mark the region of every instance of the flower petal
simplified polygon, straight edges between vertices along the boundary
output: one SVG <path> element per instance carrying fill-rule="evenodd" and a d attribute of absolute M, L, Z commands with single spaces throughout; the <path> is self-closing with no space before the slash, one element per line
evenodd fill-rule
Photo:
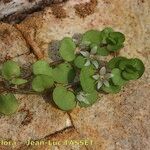
<path fill-rule="evenodd" d="M 105 75 L 106 79 L 109 79 L 113 77 L 113 74 L 109 73 L 108 73 Z"/>
<path fill-rule="evenodd" d="M 108 81 L 106 80 L 103 82 L 105 86 L 109 87 L 110 85 Z"/>
<path fill-rule="evenodd" d="M 89 66 L 91 64 L 90 60 L 87 60 L 84 66 Z"/>
<path fill-rule="evenodd" d="M 81 54 L 85 57 L 89 57 L 90 53 L 86 51 L 80 51 Z"/>
<path fill-rule="evenodd" d="M 100 76 L 99 75 L 99 74 L 91 76 L 94 78 L 92 79 L 98 80 Z"/>
<path fill-rule="evenodd" d="M 106 73 L 106 67 L 103 67 L 101 68 L 99 73 L 101 74 L 99 75 L 105 75 Z"/>
<path fill-rule="evenodd" d="M 97 48 L 99 47 L 95 46 L 92 48 L 90 53 L 94 55 L 95 54 L 97 53 Z"/>
<path fill-rule="evenodd" d="M 97 85 L 97 88 L 98 90 L 102 87 L 103 83 L 102 81 L 99 81 Z"/>
<path fill-rule="evenodd" d="M 92 60 L 92 63 L 95 67 L 97 70 L 99 67 L 99 65 L 98 61 L 94 60 L 93 62 Z"/>
<path fill-rule="evenodd" d="M 77 100 L 80 102 L 84 102 L 84 103 L 89 105 L 90 104 L 88 100 L 86 99 L 87 98 L 82 95 L 83 94 L 78 94 L 80 95 L 77 95 Z"/>

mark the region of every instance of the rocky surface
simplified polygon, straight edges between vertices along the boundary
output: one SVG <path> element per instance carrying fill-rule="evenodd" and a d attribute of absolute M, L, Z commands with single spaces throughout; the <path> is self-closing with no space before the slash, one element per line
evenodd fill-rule
<path fill-rule="evenodd" d="M 33 113 L 33 120 L 26 125 L 19 127 L 21 121 L 26 117 L 26 112 L 22 113 L 19 111 L 11 117 L 1 117 L 0 122 L 3 122 L 0 126 L 0 138 L 13 138 L 21 142 L 20 148 L 25 150 L 30 149 L 40 149 L 45 150 L 50 149 L 79 150 L 77 149 L 100 150 L 150 150 L 150 128 L 149 130 L 150 123 L 150 104 L 149 100 L 150 94 L 149 90 L 150 88 L 150 44 L 149 40 L 150 36 L 150 11 L 150 2 L 147 0 L 135 0 L 133 1 L 129 0 L 123 1 L 125 0 L 98 0 L 97 6 L 93 7 L 94 13 L 90 14 L 84 18 L 78 14 L 75 8 L 76 4 L 87 4 L 90 0 L 75 1 L 71 0 L 63 4 L 60 5 L 66 14 L 66 18 L 59 18 L 53 13 L 53 9 L 51 7 L 45 8 L 45 10 L 31 15 L 21 23 L 14 26 L 21 32 L 31 49 L 38 58 L 40 56 L 49 61 L 53 60 L 48 58 L 49 44 L 52 40 L 59 40 L 66 36 L 71 36 L 77 32 L 81 33 L 93 28 L 102 30 L 105 26 L 110 26 L 117 30 L 123 32 L 126 37 L 125 47 L 120 51 L 119 55 L 129 57 L 137 57 L 143 60 L 146 70 L 142 78 L 137 81 L 130 82 L 120 93 L 113 95 L 114 94 L 106 95 L 99 95 L 99 101 L 90 108 L 77 108 L 68 115 L 62 112 L 45 102 L 41 96 L 37 96 L 36 99 L 34 95 L 20 96 L 19 100 L 21 104 L 20 109 L 26 104 L 27 109 Z M 27 138 L 32 138 L 35 140 L 47 140 L 49 139 L 53 140 L 76 139 L 88 139 L 93 141 L 93 144 L 80 147 L 78 145 L 70 146 L 66 146 L 62 145 L 49 147 L 45 145 L 42 147 L 27 147 L 22 145 Z M 25 64 L 27 55 L 26 54 L 19 57 L 15 57 L 14 59 L 19 62 Z M 34 54 L 28 54 L 28 57 L 33 58 Z M 9 147 L 2 147 L 9 150 Z M 91 4 L 96 2 L 91 0 Z M 35 57 L 31 63 L 36 59 Z M 64 128 L 68 128 L 65 131 Z"/>
<path fill-rule="evenodd" d="M 49 5 L 53 3 L 59 3 L 64 1 L 66 0 L 0 0 L 0 19 L 1 19 L 5 18 L 3 19 L 8 22 L 11 21 L 17 21 L 14 19 L 21 19 L 21 21 L 24 17 L 25 18 L 28 13 L 32 13 L 32 12 L 40 10 L 44 7 Z"/>
<path fill-rule="evenodd" d="M 2 62 L 8 59 L 9 59 L 20 56 L 24 54 L 30 53 L 30 50 L 28 45 L 20 32 L 16 28 L 11 25 L 3 23 L 0 23 L 0 62 Z"/>

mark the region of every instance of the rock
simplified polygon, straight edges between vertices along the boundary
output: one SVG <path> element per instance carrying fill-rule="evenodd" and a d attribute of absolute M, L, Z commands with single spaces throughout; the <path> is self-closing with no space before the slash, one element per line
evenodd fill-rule
<path fill-rule="evenodd" d="M 44 59 L 51 61 L 48 54 L 49 50 L 49 43 L 54 40 L 60 40 L 65 36 L 71 36 L 76 33 L 82 33 L 90 29 L 102 29 L 109 26 L 124 33 L 126 37 L 125 47 L 120 51 L 119 55 L 127 57 L 136 57 L 142 59 L 145 65 L 146 70 L 142 78 L 137 81 L 132 81 L 119 93 L 115 95 L 100 95 L 99 101 L 89 108 L 77 108 L 72 112 L 70 114 L 75 130 L 78 134 L 77 139 L 81 137 L 87 139 L 93 140 L 93 145 L 85 147 L 89 150 L 120 150 L 118 149 L 127 150 L 141 150 L 139 149 L 149 150 L 150 146 L 149 142 L 150 138 L 150 128 L 149 130 L 150 122 L 150 105 L 149 100 L 150 94 L 149 90 L 150 86 L 149 84 L 150 80 L 150 48 L 149 37 L 150 29 L 148 25 L 149 17 L 149 4 L 148 0 L 141 1 L 121 0 L 120 1 L 116 0 L 113 1 L 109 0 L 99 0 L 95 8 L 94 13 L 83 18 L 77 13 L 75 8 L 76 4 L 89 2 L 88 0 L 78 1 L 71 0 L 61 5 L 62 9 L 65 10 L 66 16 L 65 18 L 57 18 L 52 11 L 51 7 L 46 8 L 44 11 L 35 13 L 31 15 L 22 22 L 16 26 L 26 39 L 36 55 L 41 57 L 43 55 Z M 25 117 L 18 112 L 13 118 L 3 117 L 1 122 L 5 121 L 5 125 L 0 125 L 0 135 L 4 138 L 9 138 L 18 140 L 20 139 L 23 143 L 26 139 L 31 137 L 36 140 L 41 139 L 48 139 L 44 136 L 54 139 L 51 133 L 62 130 L 62 136 L 58 136 L 57 140 L 67 136 L 62 128 L 66 128 L 65 120 L 70 119 L 65 113 L 65 117 L 61 111 L 57 110 L 43 101 L 43 99 L 39 96 L 36 101 L 33 97 L 28 95 L 27 98 L 22 99 L 21 106 L 25 103 L 29 109 L 33 111 L 34 120 L 26 126 L 19 129 L 20 122 L 16 120 L 13 130 L 10 126 L 15 119 Z M 60 118 L 59 123 L 55 122 L 49 122 L 48 117 L 56 118 Z M 71 147 L 53 147 L 56 149 L 62 149 L 67 150 Z M 41 118 L 43 117 L 46 112 L 46 118 Z M 43 149 L 47 149 L 47 147 L 42 147 Z M 31 132 L 32 128 L 35 133 Z M 47 126 L 42 122 L 46 122 Z M 3 131 L 7 130 L 7 134 Z M 44 113 L 44 114 L 39 114 L 39 112 Z M 11 136 L 13 132 L 14 136 Z M 70 133 L 68 137 L 71 137 Z M 18 129 L 20 133 L 19 135 Z"/>
<path fill-rule="evenodd" d="M 3 20 L 10 22 L 8 21 L 15 21 L 15 19 L 23 18 L 27 15 L 26 14 L 30 13 L 39 9 L 39 10 L 48 5 L 54 3 L 59 3 L 64 1 L 66 0 L 21 0 L 23 1 L 17 0 L 1 0 L 0 3 L 0 19 L 7 18 Z"/>
<path fill-rule="evenodd" d="M 42 142 L 44 141 L 48 143 L 43 144 L 43 143 L 39 146 L 32 145 L 31 147 L 31 145 L 27 147 L 25 147 L 25 150 L 47 150 L 51 149 L 64 150 L 86 150 L 86 146 L 81 144 L 75 143 L 75 141 L 77 142 L 84 141 L 82 142 L 86 141 L 88 146 L 89 145 L 91 144 L 91 141 L 89 141 L 81 137 L 79 133 L 77 133 L 76 129 L 72 128 L 69 128 L 64 130 L 60 132 L 59 132 L 56 134 L 45 137 L 47 138 L 42 139 L 39 141 L 38 142 L 42 141 Z"/>
<path fill-rule="evenodd" d="M 1 124 L 0 125 L 0 139 L 4 139 L 9 141 L 10 138 L 13 142 L 16 141 L 16 145 L 13 146 L 17 148 L 21 145 L 19 144 L 26 144 L 27 140 L 31 140 L 29 139 L 36 140 L 41 139 L 47 136 L 48 135 L 53 134 L 58 131 L 71 126 L 71 123 L 67 113 L 61 111 L 56 108 L 51 104 L 50 100 L 49 98 L 49 102 L 45 102 L 45 101 L 41 96 L 35 95 L 29 95 L 25 94 L 27 95 L 16 95 L 17 99 L 19 100 L 20 106 L 17 112 L 14 114 L 10 116 L 1 116 L 0 119 Z M 12 148 L 12 145 L 8 147 Z"/>
<path fill-rule="evenodd" d="M 24 54 L 29 54 L 30 52 L 29 47 L 26 42 L 21 33 L 13 26 L 9 24 L 3 23 L 1 21 L 0 26 L 0 62 L 2 62 L 8 59 L 13 59 L 11 58 L 17 57 Z"/>

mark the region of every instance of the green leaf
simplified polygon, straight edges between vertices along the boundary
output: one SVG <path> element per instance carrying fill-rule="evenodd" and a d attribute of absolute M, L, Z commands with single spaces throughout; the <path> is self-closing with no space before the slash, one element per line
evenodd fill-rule
<path fill-rule="evenodd" d="M 109 34 L 109 38 L 112 39 L 114 39 L 115 40 L 117 45 L 121 45 L 119 44 L 123 45 L 122 44 L 125 40 L 125 35 L 120 32 L 110 32 Z"/>
<path fill-rule="evenodd" d="M 54 82 L 52 77 L 44 75 L 38 75 L 33 79 L 32 84 L 32 86 L 33 90 L 37 92 L 41 92 L 44 91 L 44 90 L 49 88 L 52 87 Z"/>
<path fill-rule="evenodd" d="M 43 60 L 40 60 L 36 62 L 33 64 L 33 73 L 36 75 L 45 75 L 52 76 L 52 69 L 47 62 Z"/>
<path fill-rule="evenodd" d="M 124 85 L 127 81 L 122 78 L 121 74 L 121 70 L 117 69 L 119 68 L 114 68 L 112 71 L 112 73 L 113 77 L 111 78 L 114 84 L 115 85 L 119 85 L 120 86 Z"/>
<path fill-rule="evenodd" d="M 139 78 L 139 74 L 136 70 L 134 73 L 129 73 L 125 71 L 123 71 L 122 74 L 123 78 L 127 80 L 135 80 Z"/>
<path fill-rule="evenodd" d="M 111 44 L 107 45 L 107 50 L 111 51 L 112 52 L 117 51 L 124 47 L 125 46 L 121 44 L 119 45 L 109 45 Z"/>
<path fill-rule="evenodd" d="M 12 79 L 12 78 L 20 76 L 20 69 L 19 65 L 15 62 L 11 60 L 9 60 L 3 64 L 2 71 L 2 76 L 7 80 Z"/>
<path fill-rule="evenodd" d="M 16 112 L 18 108 L 19 105 L 17 100 L 13 94 L 9 93 L 5 95 L 0 95 L 0 113 L 1 113 L 5 115 L 10 115 Z"/>
<path fill-rule="evenodd" d="M 82 40 L 81 44 L 82 42 L 83 44 L 88 42 L 92 44 L 99 44 L 102 40 L 101 36 L 100 35 L 100 31 L 96 30 L 90 30 L 88 31 L 83 34 Z"/>
<path fill-rule="evenodd" d="M 97 100 L 98 96 L 98 92 L 96 91 L 94 91 L 90 93 L 87 93 L 85 99 L 86 97 L 86 100 L 90 103 L 88 104 L 81 101 L 79 102 L 79 106 L 82 107 L 88 107 L 93 105 Z"/>
<path fill-rule="evenodd" d="M 53 92 L 53 99 L 55 103 L 58 107 L 59 108 L 65 111 L 67 111 L 71 110 L 76 107 L 75 95 L 73 94 L 74 93 L 68 90 L 64 87 L 60 86 L 59 86 L 55 88 Z"/>
<path fill-rule="evenodd" d="M 119 69 L 124 70 L 127 68 L 132 67 L 131 65 L 131 61 L 129 59 L 125 59 L 121 61 L 120 61 L 119 65 Z"/>
<path fill-rule="evenodd" d="M 78 68 L 83 68 L 85 64 L 86 60 L 83 56 L 79 55 L 79 57 L 78 55 L 74 61 L 75 66 Z"/>
<path fill-rule="evenodd" d="M 98 54 L 102 56 L 108 56 L 109 54 L 109 52 L 106 47 L 98 47 L 97 51 L 97 55 Z"/>
<path fill-rule="evenodd" d="M 17 85 L 19 85 L 24 84 L 28 82 L 27 80 L 19 78 L 15 78 L 11 80 L 11 83 Z"/>
<path fill-rule="evenodd" d="M 134 59 L 130 59 L 131 61 L 132 66 L 138 71 L 139 77 L 137 78 L 140 78 L 143 74 L 145 70 L 145 67 L 143 63 L 140 59 L 136 58 Z"/>
<path fill-rule="evenodd" d="M 105 29 L 100 32 L 100 36 L 102 37 L 102 42 L 101 40 L 102 43 L 100 44 L 106 44 L 108 42 L 106 41 L 108 37 L 110 32 L 113 32 L 113 29 L 109 27 L 106 27 Z"/>
<path fill-rule="evenodd" d="M 57 66 L 57 67 L 53 69 L 53 75 L 54 81 L 58 83 L 67 84 L 73 81 L 75 77 L 75 72 L 71 65 L 68 63 L 63 63 Z"/>
<path fill-rule="evenodd" d="M 114 52 L 112 51 L 117 51 L 124 47 L 123 42 L 125 41 L 125 37 L 124 34 L 123 34 L 119 32 L 110 32 L 106 40 L 107 45 L 108 43 L 107 48 L 108 50 Z"/>
<path fill-rule="evenodd" d="M 90 66 L 86 67 L 84 67 L 81 69 L 80 76 L 80 82 L 83 90 L 88 93 L 94 91 L 95 91 L 95 80 L 91 77 L 94 75 L 95 71 L 94 67 Z"/>
<path fill-rule="evenodd" d="M 67 61 L 69 62 L 74 60 L 75 58 L 75 52 L 76 46 L 72 39 L 68 37 L 66 37 L 61 41 L 60 45 L 59 52 L 62 58 Z"/>
<path fill-rule="evenodd" d="M 110 80 L 109 84 L 110 82 L 110 86 L 109 87 L 104 85 L 103 87 L 102 85 L 102 90 L 107 93 L 111 93 L 114 94 L 120 92 L 121 88 L 121 87 L 117 85 L 113 85 L 115 84 Z"/>
<path fill-rule="evenodd" d="M 119 63 L 123 60 L 128 60 L 124 57 L 116 57 L 114 58 L 113 58 L 109 61 L 107 65 L 108 67 L 108 68 L 112 69 L 117 68 L 119 67 Z"/>

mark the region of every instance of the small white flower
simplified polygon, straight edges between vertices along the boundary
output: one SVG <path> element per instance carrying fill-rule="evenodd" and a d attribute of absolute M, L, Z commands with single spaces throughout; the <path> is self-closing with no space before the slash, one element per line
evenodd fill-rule
<path fill-rule="evenodd" d="M 108 81 L 111 77 L 112 79 L 112 74 L 111 73 L 107 73 L 106 67 L 102 67 L 98 73 L 99 74 L 94 75 L 93 78 L 94 79 L 95 79 L 97 84 L 97 88 L 98 90 L 104 85 L 108 87 L 110 86 L 109 81 Z"/>
<path fill-rule="evenodd" d="M 99 64 L 97 60 L 94 60 L 94 55 L 96 54 L 97 50 L 97 46 L 95 46 L 95 48 L 94 46 L 90 52 L 86 51 L 80 51 L 80 54 L 85 57 L 86 61 L 85 66 L 91 66 L 89 65 L 93 64 L 97 70 L 99 66 Z"/>
<path fill-rule="evenodd" d="M 80 92 L 77 96 L 77 100 L 80 102 L 82 102 L 89 105 L 90 104 L 87 98 L 88 94 L 83 93 L 85 92 Z"/>

